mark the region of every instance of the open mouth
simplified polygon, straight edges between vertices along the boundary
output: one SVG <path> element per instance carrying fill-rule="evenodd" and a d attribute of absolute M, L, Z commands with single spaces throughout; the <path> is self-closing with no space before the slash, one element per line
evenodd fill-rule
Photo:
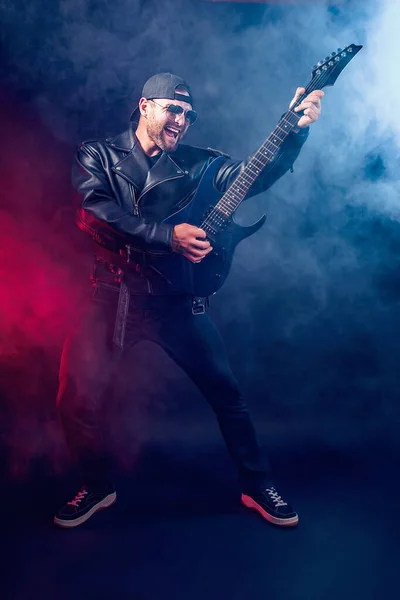
<path fill-rule="evenodd" d="M 165 126 L 164 129 L 168 137 L 175 140 L 178 138 L 180 132 L 179 129 L 169 126 Z"/>

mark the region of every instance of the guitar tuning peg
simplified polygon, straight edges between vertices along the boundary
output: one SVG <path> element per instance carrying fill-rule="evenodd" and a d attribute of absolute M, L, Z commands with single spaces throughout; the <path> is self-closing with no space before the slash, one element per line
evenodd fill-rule
<path fill-rule="evenodd" d="M 328 61 L 330 58 L 330 56 L 327 56 L 325 59 L 325 61 Z"/>
<path fill-rule="evenodd" d="M 342 51 L 341 47 L 340 49 L 339 47 L 337 50 L 337 53 L 341 53 Z"/>
<path fill-rule="evenodd" d="M 318 67 L 322 65 L 323 63 L 323 61 L 319 61 L 317 64 Z"/>
<path fill-rule="evenodd" d="M 336 56 L 336 52 L 332 52 L 331 55 L 332 57 Z"/>
<path fill-rule="evenodd" d="M 315 65 L 314 65 L 312 69 L 315 70 L 319 67 L 318 66 L 317 64 Z"/>

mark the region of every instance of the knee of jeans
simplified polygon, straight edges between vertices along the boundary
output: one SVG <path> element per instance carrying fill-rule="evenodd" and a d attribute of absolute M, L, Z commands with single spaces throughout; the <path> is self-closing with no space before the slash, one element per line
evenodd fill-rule
<path fill-rule="evenodd" d="M 223 404 L 220 408 L 221 412 L 227 413 L 233 416 L 238 415 L 242 416 L 242 415 L 250 413 L 246 402 L 241 398 L 240 401 L 232 402 L 227 402 Z"/>
<path fill-rule="evenodd" d="M 93 394 L 93 388 L 81 389 L 74 380 L 73 378 L 66 376 L 60 378 L 59 387 L 56 400 L 56 406 L 58 414 L 62 419 L 74 417 L 82 411 L 89 410 L 92 402 L 91 398 Z"/>
<path fill-rule="evenodd" d="M 213 399 L 212 403 L 215 408 L 221 411 L 233 414 L 242 414 L 248 412 L 248 406 L 241 394 L 239 389 L 236 384 L 234 385 L 227 386 L 225 381 L 223 386 L 214 386 L 212 392 Z"/>
<path fill-rule="evenodd" d="M 59 416 L 64 417 L 68 415 L 73 409 L 72 407 L 74 402 L 73 402 L 76 395 L 76 390 L 67 377 L 60 377 L 58 391 L 56 399 L 56 408 Z"/>

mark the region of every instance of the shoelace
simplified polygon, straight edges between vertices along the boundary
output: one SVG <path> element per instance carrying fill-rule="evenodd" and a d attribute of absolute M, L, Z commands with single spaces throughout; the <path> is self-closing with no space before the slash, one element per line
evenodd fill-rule
<path fill-rule="evenodd" d="M 78 493 L 73 500 L 68 502 L 67 504 L 75 506 L 78 506 L 80 501 L 84 498 L 84 496 L 88 494 L 87 490 L 83 488 L 78 492 Z"/>
<path fill-rule="evenodd" d="M 276 507 L 285 506 L 287 506 L 287 503 L 283 501 L 283 500 L 274 487 L 270 487 L 265 490 L 266 493 L 270 496 Z"/>

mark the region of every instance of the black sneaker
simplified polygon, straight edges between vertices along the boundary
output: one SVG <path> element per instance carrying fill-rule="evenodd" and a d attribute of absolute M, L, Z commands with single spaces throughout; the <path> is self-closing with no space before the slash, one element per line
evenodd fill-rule
<path fill-rule="evenodd" d="M 59 526 L 65 528 L 70 528 L 78 526 L 86 521 L 96 512 L 101 509 L 109 507 L 116 502 L 116 492 L 100 492 L 93 489 L 83 486 L 73 500 L 65 504 L 56 514 L 54 518 L 54 523 Z"/>
<path fill-rule="evenodd" d="M 276 525 L 283 526 L 294 526 L 298 524 L 298 515 L 288 503 L 284 501 L 273 486 L 266 487 L 266 489 L 259 493 L 251 495 L 242 494 L 241 501 L 246 507 L 256 510 L 264 519 Z"/>

